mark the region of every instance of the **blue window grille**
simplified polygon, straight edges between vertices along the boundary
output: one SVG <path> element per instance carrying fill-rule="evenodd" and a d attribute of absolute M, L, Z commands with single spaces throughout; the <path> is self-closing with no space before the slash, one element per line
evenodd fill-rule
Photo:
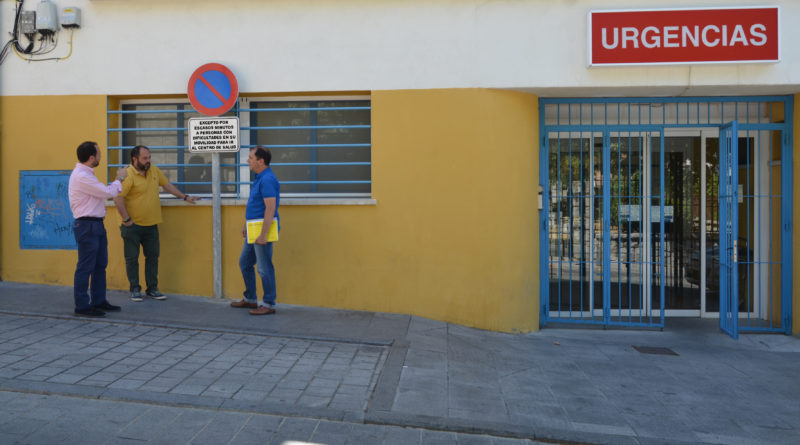
<path fill-rule="evenodd" d="M 268 147 L 272 154 L 271 166 L 282 185 L 282 196 L 299 197 L 371 197 L 371 105 L 369 100 L 318 99 L 312 100 L 244 99 L 224 116 L 237 116 L 240 120 L 240 144 L 242 148 L 238 153 L 221 153 L 221 192 L 224 197 L 246 197 L 253 177 L 246 163 L 249 149 L 258 145 Z M 174 100 L 160 101 L 121 101 L 118 107 L 109 106 L 107 115 L 108 129 L 109 177 L 115 168 L 130 164 L 130 150 L 137 145 L 147 145 L 151 150 L 152 163 L 162 169 L 169 180 L 184 192 L 202 195 L 211 194 L 211 153 L 190 153 L 188 146 L 188 119 L 203 116 L 196 112 L 187 101 Z"/>
<path fill-rule="evenodd" d="M 720 264 L 730 255 L 736 255 L 738 281 L 728 286 L 737 288 L 738 332 L 790 332 L 792 315 L 791 250 L 782 247 L 791 245 L 792 172 L 792 124 L 793 97 L 789 96 L 763 96 L 757 97 L 541 99 L 540 104 L 541 130 L 540 173 L 543 195 L 541 218 L 541 281 L 542 323 L 555 322 L 654 327 L 663 327 L 665 314 L 715 316 L 728 289 L 720 283 Z M 736 124 L 738 185 L 734 189 L 739 212 L 736 248 L 720 247 L 720 227 L 731 226 L 720 209 L 720 128 L 734 120 Z"/>

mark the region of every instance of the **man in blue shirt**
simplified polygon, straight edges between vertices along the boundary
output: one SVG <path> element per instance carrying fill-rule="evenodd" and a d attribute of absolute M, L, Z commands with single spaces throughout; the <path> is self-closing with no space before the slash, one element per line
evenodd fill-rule
<path fill-rule="evenodd" d="M 247 222 L 243 225 L 242 234 L 246 239 L 240 256 L 239 263 L 245 285 L 244 300 L 231 302 L 231 306 L 237 308 L 249 308 L 251 315 L 275 314 L 276 290 L 275 273 L 272 261 L 273 249 L 273 243 L 267 240 L 269 229 L 274 219 L 279 220 L 278 209 L 280 201 L 280 183 L 270 168 L 271 154 L 266 148 L 260 146 L 251 148 L 248 159 L 249 168 L 256 174 L 255 180 L 252 185 L 246 208 L 245 220 L 264 219 L 261 232 L 253 244 L 249 244 L 247 238 Z M 254 268 L 257 264 L 257 272 L 261 278 L 264 294 L 262 302 L 258 302 Z"/>

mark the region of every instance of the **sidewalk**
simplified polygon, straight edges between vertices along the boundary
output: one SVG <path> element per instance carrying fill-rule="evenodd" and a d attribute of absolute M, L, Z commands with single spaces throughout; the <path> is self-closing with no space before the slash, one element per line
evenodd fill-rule
<path fill-rule="evenodd" d="M 276 316 L 254 317 L 227 306 L 229 302 L 189 296 L 172 296 L 166 301 L 130 302 L 125 293 L 111 291 L 108 299 L 124 309 L 97 321 L 72 316 L 71 288 L 0 282 L 0 390 L 54 394 L 242 412 L 263 415 L 304 417 L 356 424 L 390 425 L 541 440 L 598 443 L 796 443 L 800 433 L 800 338 L 775 335 L 743 335 L 737 342 L 719 333 L 714 320 L 668 320 L 664 332 L 549 328 L 533 334 L 509 336 L 410 316 L 280 305 Z M 632 347 L 667 348 L 678 355 L 666 355 L 640 352 Z"/>

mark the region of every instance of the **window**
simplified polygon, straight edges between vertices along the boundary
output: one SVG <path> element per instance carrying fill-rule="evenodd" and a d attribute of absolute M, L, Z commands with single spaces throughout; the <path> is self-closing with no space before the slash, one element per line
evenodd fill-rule
<path fill-rule="evenodd" d="M 239 105 L 225 115 L 240 117 L 240 153 L 220 153 L 222 196 L 246 198 L 247 186 L 254 178 L 246 163 L 249 148 L 259 145 L 269 148 L 272 154 L 271 166 L 282 185 L 282 195 L 296 197 L 371 197 L 371 101 L 361 98 L 316 98 L 303 100 L 271 99 L 240 99 Z M 211 153 L 191 153 L 188 148 L 188 118 L 201 117 L 187 101 L 123 101 L 117 110 L 108 109 L 109 177 L 114 168 L 130 163 L 130 150 L 137 145 L 147 145 L 151 150 L 152 162 L 163 170 L 169 180 L 186 193 L 211 194 Z"/>

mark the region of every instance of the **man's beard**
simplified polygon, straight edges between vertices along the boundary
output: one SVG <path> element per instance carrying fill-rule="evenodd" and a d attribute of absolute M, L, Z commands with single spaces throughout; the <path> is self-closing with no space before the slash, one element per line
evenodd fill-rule
<path fill-rule="evenodd" d="M 135 159 L 134 163 L 134 167 L 138 170 L 145 171 L 149 170 L 151 164 L 149 163 L 145 164 L 141 164 L 137 161 Z"/>

